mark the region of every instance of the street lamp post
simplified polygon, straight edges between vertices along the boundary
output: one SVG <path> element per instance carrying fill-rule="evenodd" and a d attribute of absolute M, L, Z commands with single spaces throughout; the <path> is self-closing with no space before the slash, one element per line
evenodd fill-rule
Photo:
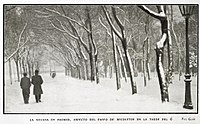
<path fill-rule="evenodd" d="M 188 25 L 190 16 L 193 14 L 194 6 L 190 5 L 179 5 L 179 9 L 182 15 L 185 19 L 186 27 L 186 63 L 185 78 L 185 100 L 183 108 L 189 109 L 193 109 L 193 107 L 191 99 L 191 89 L 190 82 L 192 81 L 191 78 L 189 66 L 189 45 L 188 30 Z"/>

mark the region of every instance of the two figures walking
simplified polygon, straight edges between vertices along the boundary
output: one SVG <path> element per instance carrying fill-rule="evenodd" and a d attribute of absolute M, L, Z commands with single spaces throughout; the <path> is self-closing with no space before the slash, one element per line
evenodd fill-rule
<path fill-rule="evenodd" d="M 41 94 L 43 94 L 42 88 L 41 86 L 43 82 L 43 80 L 41 76 L 39 75 L 39 71 L 37 70 L 35 70 L 35 74 L 36 75 L 32 76 L 32 81 L 29 80 L 31 79 L 27 77 L 27 73 L 22 74 L 25 76 L 21 79 L 20 85 L 22 89 L 22 93 L 25 105 L 26 104 L 30 103 L 29 102 L 30 91 L 31 83 L 34 85 L 33 89 L 33 93 L 35 96 L 36 103 L 41 102 Z"/>

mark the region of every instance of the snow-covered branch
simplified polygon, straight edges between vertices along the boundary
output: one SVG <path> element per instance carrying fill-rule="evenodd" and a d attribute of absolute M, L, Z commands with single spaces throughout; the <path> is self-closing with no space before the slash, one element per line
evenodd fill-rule
<path fill-rule="evenodd" d="M 65 62 L 69 64 L 71 67 L 75 68 L 75 66 L 69 61 L 68 57 L 66 57 L 62 52 L 62 56 Z M 60 52 L 60 54 L 61 54 L 61 53 Z"/>
<path fill-rule="evenodd" d="M 87 58 L 83 51 L 81 49 L 81 55 L 83 56 L 84 60 L 87 60 Z"/>
<path fill-rule="evenodd" d="M 52 59 L 63 66 L 66 67 L 65 63 L 64 65 L 63 63 L 59 58 L 52 53 L 51 52 L 51 56 L 47 56 L 51 59 Z"/>
<path fill-rule="evenodd" d="M 70 67 L 71 65 L 74 69 L 76 67 L 71 63 L 73 62 L 69 62 L 71 61 L 67 58 L 69 57 L 66 57 L 66 52 L 64 51 L 59 47 L 53 44 L 53 46 L 60 52 L 58 53 L 63 55 L 62 56 L 65 62 L 69 64 L 70 64 Z M 69 53 L 68 51 L 67 53 Z"/>
<path fill-rule="evenodd" d="M 73 38 L 77 40 L 78 40 L 78 37 L 74 36 L 73 34 L 69 33 L 61 21 L 57 19 L 61 26 L 68 35 Z"/>
<path fill-rule="evenodd" d="M 64 30 L 59 28 L 56 26 L 55 25 L 50 19 L 49 21 L 54 28 L 59 31 L 65 33 L 65 31 Z"/>
<path fill-rule="evenodd" d="M 87 53 L 88 52 L 89 54 L 89 50 L 86 44 L 87 43 L 84 43 L 76 28 L 72 25 L 70 21 L 69 22 L 72 29 L 75 33 L 77 35 L 78 39 L 81 43 L 85 49 Z"/>
<path fill-rule="evenodd" d="M 7 58 L 4 62 L 5 63 L 18 52 L 28 41 L 29 39 L 28 37 L 25 42 L 19 47 L 8 57 Z"/>
<path fill-rule="evenodd" d="M 8 12 L 16 8 L 16 6 L 13 6 L 7 9 L 6 10 L 5 8 L 6 12 Z"/>
<path fill-rule="evenodd" d="M 20 46 L 21 38 L 27 26 L 27 23 L 26 23 L 21 32 L 19 36 L 18 43 L 18 49 Z"/>
<path fill-rule="evenodd" d="M 164 18 L 166 18 L 166 14 L 164 12 L 163 6 L 161 7 L 162 11 L 159 13 L 157 13 L 151 10 L 147 7 L 144 5 L 139 5 L 138 7 L 144 11 L 148 14 L 155 18 L 159 19 Z"/>
<path fill-rule="evenodd" d="M 74 55 L 70 52 L 69 53 L 71 58 L 73 62 L 76 66 L 80 66 L 78 59 L 75 59 Z"/>
<path fill-rule="evenodd" d="M 122 36 L 118 30 L 116 29 L 111 20 L 111 18 L 105 7 L 106 6 L 102 6 L 102 8 L 104 12 L 104 13 L 106 16 L 106 18 L 109 24 L 113 30 L 120 40 L 122 40 Z"/>
<path fill-rule="evenodd" d="M 79 40 L 87 52 L 89 53 L 89 50 L 86 44 L 85 42 L 84 44 L 83 38 L 82 40 L 81 35 L 80 37 L 78 33 Z"/>
<path fill-rule="evenodd" d="M 133 38 L 137 37 L 137 35 L 133 36 L 132 37 L 132 33 L 129 37 L 128 39 L 127 37 L 127 42 L 128 46 L 129 44 Z"/>
<path fill-rule="evenodd" d="M 27 26 L 27 23 L 26 23 L 23 28 L 21 32 L 20 33 L 18 41 L 17 49 L 8 57 L 7 58 L 4 62 L 5 63 L 19 51 L 28 41 L 29 38 L 27 38 L 25 42 L 20 46 L 21 38 Z"/>
<path fill-rule="evenodd" d="M 66 48 L 74 54 L 76 53 L 75 50 L 74 50 L 66 44 L 64 44 L 64 47 L 68 47 Z M 61 43 L 60 45 L 62 45 Z"/>
<path fill-rule="evenodd" d="M 34 10 L 35 12 L 41 14 L 46 15 L 50 15 L 48 13 L 38 10 Z"/>
<path fill-rule="evenodd" d="M 52 45 L 55 47 L 61 51 L 59 52 L 66 53 L 70 53 L 74 55 L 75 54 L 76 54 L 74 50 L 66 44 L 63 45 L 63 44 L 59 42 L 58 45 L 58 46 L 54 44 Z"/>
<path fill-rule="evenodd" d="M 148 38 L 148 37 L 147 35 L 143 41 L 146 42 Z"/>
<path fill-rule="evenodd" d="M 162 36 L 162 37 L 158 43 L 157 41 L 157 48 L 163 48 L 164 46 L 165 40 L 166 42 L 167 34 L 165 32 Z"/>
<path fill-rule="evenodd" d="M 122 23 L 118 17 L 117 16 L 115 8 L 112 6 L 112 11 L 114 18 L 116 21 L 118 25 L 123 32 L 124 28 L 124 27 Z"/>
<path fill-rule="evenodd" d="M 116 47 L 121 60 L 123 66 L 122 66 L 124 70 L 125 80 L 127 83 L 127 73 L 124 60 L 123 57 L 122 51 L 121 50 L 119 46 L 117 44 Z"/>
<path fill-rule="evenodd" d="M 46 8 L 45 9 L 51 12 L 61 16 L 77 24 L 81 27 L 83 28 L 88 32 L 90 32 L 86 27 L 77 21 L 67 16 L 62 14 L 59 12 L 52 9 Z"/>
<path fill-rule="evenodd" d="M 53 45 L 59 49 L 61 50 L 59 51 L 62 51 L 64 53 L 68 53 L 70 55 L 71 59 L 69 59 L 73 61 L 74 64 L 75 62 L 75 65 L 79 65 L 80 64 L 76 61 L 78 60 L 75 60 L 75 57 L 78 57 L 79 59 L 79 56 L 76 50 L 73 45 L 69 42 L 71 46 L 69 46 L 66 44 L 63 45 L 63 44 L 59 42 L 58 45 L 60 46 Z M 64 41 L 66 41 L 65 39 Z"/>
<path fill-rule="evenodd" d="M 62 28 L 62 29 L 61 29 L 56 26 L 55 27 L 55 23 L 54 25 L 53 22 L 49 20 L 52 26 L 57 30 L 63 33 L 65 33 L 69 35 L 71 37 L 77 40 L 79 38 L 75 36 L 70 33 L 64 28 L 63 29 L 63 24 L 58 20 L 58 21 L 60 24 Z"/>
<path fill-rule="evenodd" d="M 80 60 L 81 57 L 80 55 L 77 51 L 77 49 L 80 50 L 74 46 L 76 45 L 74 45 L 69 41 L 70 46 L 72 47 L 76 55 Z"/>
<path fill-rule="evenodd" d="M 39 13 L 36 16 L 40 18 L 48 18 L 48 17 L 51 17 L 52 15 L 50 15 L 48 13 L 45 12 L 43 12 L 39 10 L 35 10 L 36 13 Z M 39 15 L 40 14 L 40 15 Z"/>
<path fill-rule="evenodd" d="M 99 16 L 99 21 L 102 26 L 106 29 L 107 34 L 111 37 L 111 34 L 108 29 L 103 23 L 100 18 Z"/>
<path fill-rule="evenodd" d="M 126 12 L 118 6 L 112 6 L 115 8 L 119 10 L 125 14 L 126 14 Z"/>

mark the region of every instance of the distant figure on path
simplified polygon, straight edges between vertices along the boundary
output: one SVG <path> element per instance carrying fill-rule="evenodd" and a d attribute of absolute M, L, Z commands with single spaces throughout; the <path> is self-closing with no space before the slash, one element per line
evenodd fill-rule
<path fill-rule="evenodd" d="M 54 70 L 51 75 L 52 79 L 53 78 L 56 76 L 56 72 Z"/>
<path fill-rule="evenodd" d="M 30 89 L 31 85 L 30 78 L 26 77 L 27 75 L 27 73 L 23 73 L 24 77 L 21 78 L 20 87 L 21 85 L 22 91 L 24 102 L 26 104 L 30 103 L 29 102 Z"/>
<path fill-rule="evenodd" d="M 35 74 L 36 75 L 32 76 L 32 84 L 34 85 L 33 92 L 34 96 L 35 94 L 36 103 L 41 102 L 41 94 L 43 94 L 42 87 L 41 86 L 43 82 L 43 80 L 41 76 L 37 74 L 40 72 L 37 70 L 35 70 Z"/>

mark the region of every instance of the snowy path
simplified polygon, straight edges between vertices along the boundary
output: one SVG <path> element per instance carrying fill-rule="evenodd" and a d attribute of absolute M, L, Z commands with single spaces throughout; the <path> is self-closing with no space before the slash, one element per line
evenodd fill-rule
<path fill-rule="evenodd" d="M 138 112 L 195 112 L 197 109 L 189 110 L 183 109 L 181 105 L 175 102 L 166 103 L 162 104 L 160 101 L 159 93 L 154 92 L 159 92 L 158 85 L 152 85 L 146 88 L 140 88 L 143 84 L 137 81 L 138 89 L 138 94 L 134 95 L 130 95 L 130 85 L 127 83 L 123 83 L 122 88 L 118 91 L 115 90 L 115 86 L 114 79 L 102 79 L 101 84 L 97 85 L 94 82 L 79 80 L 64 76 L 64 74 L 57 74 L 56 78 L 52 79 L 49 75 L 42 75 L 44 80 L 43 89 L 44 93 L 42 96 L 42 103 L 36 103 L 32 91 L 33 87 L 31 87 L 31 92 L 30 97 L 29 104 L 24 104 L 22 98 L 21 90 L 17 81 L 12 85 L 6 83 L 5 98 L 6 99 L 5 103 L 5 112 L 8 113 L 115 113 L 119 113 L 124 112 L 122 113 L 131 112 L 131 113 Z M 179 97 L 175 95 L 174 98 Z M 155 94 L 159 94 L 156 97 Z"/>

